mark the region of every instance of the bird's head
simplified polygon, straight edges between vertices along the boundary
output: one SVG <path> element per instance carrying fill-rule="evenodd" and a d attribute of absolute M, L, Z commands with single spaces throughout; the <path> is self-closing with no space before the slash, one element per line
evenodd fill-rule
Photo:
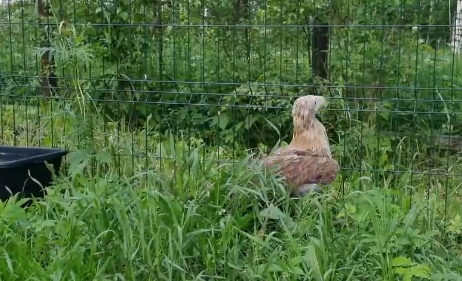
<path fill-rule="evenodd" d="M 327 105 L 326 99 L 323 96 L 307 95 L 298 98 L 293 104 L 292 113 L 292 117 L 297 117 L 303 120 L 314 118 L 317 112 L 322 108 L 326 107 Z"/>
<path fill-rule="evenodd" d="M 312 151 L 318 154 L 330 156 L 330 151 L 325 127 L 317 120 L 315 116 L 321 108 L 327 107 L 327 103 L 325 98 L 321 96 L 307 95 L 298 98 L 294 103 L 292 110 L 294 129 L 292 140 L 290 145 L 299 149 Z"/>
<path fill-rule="evenodd" d="M 298 129 L 309 129 L 315 121 L 315 116 L 321 108 L 328 106 L 326 100 L 323 96 L 307 95 L 298 98 L 293 104 L 292 113 L 294 124 Z"/>

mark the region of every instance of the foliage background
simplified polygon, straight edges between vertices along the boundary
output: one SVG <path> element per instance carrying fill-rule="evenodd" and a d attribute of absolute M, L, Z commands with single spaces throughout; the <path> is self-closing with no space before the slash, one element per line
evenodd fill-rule
<path fill-rule="evenodd" d="M 295 1 L 288 3 L 277 1 L 145 1 L 76 1 L 67 6 L 58 1 L 51 3 L 55 17 L 49 19 L 54 34 L 50 49 L 56 54 L 58 73 L 62 79 L 60 97 L 73 98 L 82 93 L 103 104 L 105 115 L 121 117 L 119 110 L 127 116 L 136 114 L 135 122 L 152 115 L 151 121 L 156 130 L 164 131 L 168 128 L 192 130 L 210 143 L 223 142 L 230 145 L 238 141 L 247 145 L 274 143 L 274 134 L 264 121 L 264 117 L 276 124 L 285 140 L 290 134 L 290 119 L 286 112 L 294 97 L 307 90 L 312 81 L 310 66 L 310 29 L 308 25 L 313 18 L 331 24 L 330 77 L 322 94 L 339 99 L 333 105 L 356 108 L 358 120 L 369 120 L 381 130 L 418 133 L 427 130 L 444 131 L 448 123 L 444 103 L 449 113 L 459 111 L 458 103 L 446 101 L 457 99 L 456 90 L 460 84 L 456 60 L 447 49 L 455 1 Z M 39 53 L 44 36 L 42 27 L 34 16 L 34 3 L 21 2 L 2 8 L 2 19 L 13 24 L 3 24 L 3 40 L 7 48 L 2 50 L 2 89 L 27 85 L 39 71 L 34 53 Z M 345 131 L 344 116 L 337 111 L 329 113 L 327 119 L 337 131 Z M 22 87 L 21 95 L 34 95 L 32 86 Z M 451 116 L 451 124 L 458 129 L 458 116 Z M 67 22 L 59 28 L 61 21 Z"/>
<path fill-rule="evenodd" d="M 54 188 L 67 190 L 65 195 L 55 192 L 28 214 L 12 205 L 1 206 L 2 250 L 0 273 L 6 280 L 25 280 L 31 276 L 71 280 L 213 280 L 217 279 L 259 280 L 390 280 L 419 278 L 437 280 L 457 280 L 462 262 L 459 247 L 462 229 L 459 189 L 460 183 L 461 59 L 449 49 L 450 28 L 457 1 L 430 0 L 268 1 L 229 0 L 215 1 L 162 1 L 130 0 L 110 1 L 50 1 L 55 17 L 39 18 L 35 10 L 36 2 L 20 1 L 0 8 L 0 137 L 3 144 L 58 146 L 73 150 L 67 177 Z M 320 117 L 328 129 L 333 151 L 343 171 L 324 199 L 304 204 L 294 218 L 288 219 L 289 207 L 269 199 L 261 189 L 281 187 L 277 182 L 269 182 L 248 171 L 249 163 L 241 159 L 248 148 L 267 152 L 279 141 L 291 140 L 290 105 L 296 97 L 312 90 L 315 83 L 317 93 L 328 97 L 331 105 Z M 311 25 L 313 20 L 330 24 L 329 80 L 319 82 L 311 73 Z M 55 55 L 59 89 L 57 97 L 44 99 L 39 85 L 40 55 L 48 49 Z M 264 200 L 267 204 L 263 211 L 275 210 L 279 227 L 260 236 L 262 214 L 254 202 Z M 47 47 L 46 25 L 53 35 Z M 237 200 L 229 200 L 230 191 L 238 193 Z"/>
<path fill-rule="evenodd" d="M 202 142 L 212 147 L 227 147 L 230 155 L 239 156 L 247 148 L 268 151 L 280 140 L 287 142 L 291 136 L 290 105 L 296 97 L 314 91 L 328 97 L 331 103 L 321 117 L 329 132 L 334 152 L 344 170 L 379 179 L 389 173 L 403 174 L 409 171 L 439 175 L 458 173 L 447 170 L 451 163 L 457 163 L 462 140 L 457 136 L 461 127 L 460 89 L 461 81 L 460 58 L 454 55 L 448 47 L 456 2 L 427 0 L 335 1 L 295 1 L 288 3 L 280 1 L 143 1 L 139 0 L 77 1 L 67 5 L 59 1 L 49 2 L 54 17 L 39 17 L 35 9 L 38 4 L 24 1 L 3 6 L 2 13 L 2 49 L 0 86 L 3 104 L 21 103 L 40 112 L 39 104 L 44 104 L 37 78 L 40 74 L 39 55 L 48 50 L 54 54 L 56 61 L 56 74 L 59 78 L 58 106 L 48 103 L 48 107 L 66 109 L 55 116 L 73 115 L 78 120 L 87 116 L 84 126 L 76 126 L 67 121 L 60 125 L 69 128 L 70 137 L 78 148 L 99 145 L 91 131 L 96 126 L 109 133 L 112 127 L 119 133 L 126 126 L 148 137 L 164 139 L 169 132 Z M 320 81 L 311 73 L 312 31 L 310 25 L 314 21 L 330 24 L 329 76 L 327 81 Z M 60 139 L 51 127 L 45 132 L 32 134 L 53 145 Z M 134 146 L 124 154 L 146 157 L 153 148 Z M 113 143 L 113 151 L 121 152 L 124 148 Z"/>

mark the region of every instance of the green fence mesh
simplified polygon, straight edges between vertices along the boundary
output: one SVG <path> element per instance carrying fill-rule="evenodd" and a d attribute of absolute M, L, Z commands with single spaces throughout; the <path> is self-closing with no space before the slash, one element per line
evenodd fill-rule
<path fill-rule="evenodd" d="M 146 159 L 159 154 L 161 144 L 170 133 L 186 142 L 202 143 L 235 157 L 251 147 L 266 151 L 280 139 L 287 142 L 291 136 L 290 106 L 295 97 L 309 93 L 327 96 L 330 102 L 329 109 L 321 118 L 328 128 L 334 151 L 345 172 L 342 179 L 361 176 L 392 180 L 389 185 L 400 185 L 403 175 L 414 185 L 430 186 L 434 181 L 446 186 L 458 172 L 457 156 L 461 146 L 458 93 L 459 81 L 458 57 L 451 50 L 451 28 L 456 1 L 341 1 L 295 2 L 235 0 L 217 3 L 205 1 L 75 1 L 71 3 L 39 1 L 35 3 L 23 1 L 4 3 L 1 9 L 1 122 L 0 132 L 3 144 L 59 146 L 72 150 L 91 147 L 95 150 L 110 151 L 127 158 Z"/>
<path fill-rule="evenodd" d="M 343 170 L 331 188 L 340 194 L 377 187 L 404 191 L 401 205 L 420 200 L 415 198 L 437 199 L 441 218 L 453 218 L 458 211 L 458 190 L 462 174 L 460 159 L 462 147 L 462 60 L 458 54 L 457 1 L 439 0 L 351 0 L 337 1 L 223 0 L 218 2 L 206 0 L 71 0 L 73 1 L 6 1 L 0 7 L 0 143 L 6 145 L 63 147 L 75 153 L 71 169 L 78 170 L 86 155 L 93 155 L 92 161 L 108 162 L 97 169 L 108 173 L 116 168 L 118 175 L 128 177 L 150 169 L 180 173 L 175 167 L 196 157 L 205 158 L 211 155 L 221 164 L 244 157 L 249 150 L 267 153 L 280 141 L 289 142 L 292 136 L 291 105 L 297 97 L 307 94 L 323 95 L 329 102 L 328 108 L 319 115 L 328 132 L 334 156 L 339 162 Z M 192 174 L 191 167 L 181 173 Z"/>

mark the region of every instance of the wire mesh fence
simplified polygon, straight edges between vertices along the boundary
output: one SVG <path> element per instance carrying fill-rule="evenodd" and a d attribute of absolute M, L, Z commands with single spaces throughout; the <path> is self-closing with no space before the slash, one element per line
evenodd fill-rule
<path fill-rule="evenodd" d="M 405 279 L 460 280 L 462 220 L 460 198 L 462 134 L 462 77 L 460 49 L 462 3 L 455 0 L 312 0 L 298 1 L 262 0 L 15 0 L 2 0 L 0 6 L 0 145 L 65 148 L 71 151 L 65 162 L 66 175 L 56 180 L 47 197 L 25 211 L 10 204 L 0 204 L 0 280 L 58 279 L 73 280 L 396 280 Z M 319 197 L 289 198 L 280 180 L 254 170 L 252 160 L 269 153 L 275 145 L 290 142 L 293 135 L 291 109 L 294 99 L 307 94 L 321 95 L 330 102 L 318 115 L 329 136 L 333 158 L 339 161 L 341 172 Z M 0 150 L 0 190 L 6 185 L 2 179 L 16 175 L 3 170 L 4 156 Z"/>
<path fill-rule="evenodd" d="M 13 1 L 2 3 L 0 10 L 1 45 L 0 68 L 0 132 L 2 144 L 15 145 L 64 147 L 73 151 L 87 151 L 104 157 L 117 156 L 119 173 L 130 173 L 155 166 L 158 158 L 186 161 L 194 145 L 205 144 L 210 153 L 216 153 L 219 159 L 230 160 L 243 155 L 248 148 L 267 152 L 281 139 L 288 142 L 292 135 L 290 108 L 295 98 L 304 94 L 324 95 L 331 102 L 320 118 L 328 130 L 334 156 L 339 160 L 343 171 L 338 182 L 339 189 L 361 189 L 366 177 L 382 187 L 418 190 L 446 196 L 457 189 L 460 176 L 459 158 L 462 141 L 460 129 L 460 59 L 454 51 L 457 29 L 453 27 L 457 5 L 456 1 L 387 1 L 281 1 L 149 1 L 141 0 L 95 1 L 74 0 L 68 3 L 61 1 Z M 172 138 L 176 146 L 183 146 L 181 156 L 168 144 Z"/>

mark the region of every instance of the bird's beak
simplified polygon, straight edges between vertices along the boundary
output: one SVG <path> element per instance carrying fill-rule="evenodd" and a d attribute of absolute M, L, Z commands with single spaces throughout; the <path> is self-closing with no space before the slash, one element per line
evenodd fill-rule
<path fill-rule="evenodd" d="M 316 110 L 316 114 L 319 114 L 320 112 L 321 111 L 327 107 L 326 104 L 321 104 Z"/>
<path fill-rule="evenodd" d="M 316 109 L 317 111 L 327 107 L 328 103 L 324 98 L 322 101 L 318 101 L 317 103 L 317 107 Z"/>

